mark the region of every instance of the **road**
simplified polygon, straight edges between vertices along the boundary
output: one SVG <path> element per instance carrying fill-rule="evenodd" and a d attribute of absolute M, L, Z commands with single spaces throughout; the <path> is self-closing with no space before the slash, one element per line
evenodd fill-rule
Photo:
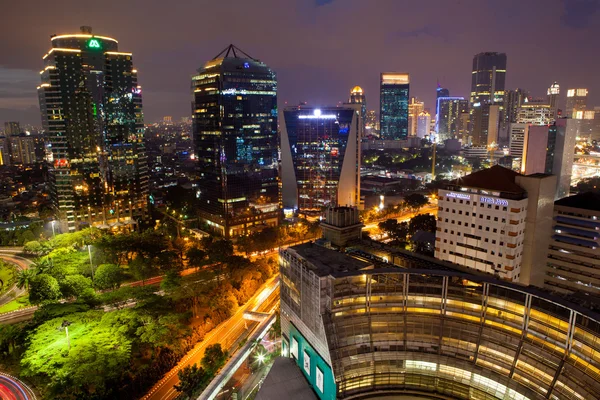
<path fill-rule="evenodd" d="M 32 261 L 22 257 L 16 255 L 16 252 L 11 250 L 0 249 L 0 259 L 1 259 L 16 266 L 18 270 L 28 269 L 33 263 Z M 11 301 L 25 292 L 25 289 L 19 289 L 16 284 L 0 297 L 0 305 L 6 304 Z"/>
<path fill-rule="evenodd" d="M 432 214 L 437 215 L 438 208 L 437 204 L 430 204 L 420 209 L 417 213 L 407 213 L 395 218 L 400 222 L 409 221 L 413 217 L 417 215 L 424 214 Z M 365 231 L 377 228 L 378 224 L 384 221 L 389 218 L 385 218 L 380 220 L 379 220 L 368 223 L 363 227 L 364 232 Z"/>
<path fill-rule="evenodd" d="M 177 372 L 186 366 L 190 366 L 200 362 L 204 354 L 206 347 L 213 344 L 220 343 L 223 348 L 229 350 L 231 355 L 236 350 L 241 338 L 250 332 L 257 322 L 247 321 L 243 318 L 244 311 L 252 311 L 265 312 L 270 311 L 279 299 L 279 290 L 277 290 L 279 283 L 279 277 L 275 276 L 265 283 L 259 291 L 243 306 L 238 309 L 234 315 L 227 320 L 223 322 L 206 335 L 203 341 L 197 343 L 195 347 L 142 398 L 144 400 L 167 400 L 174 399 L 179 393 L 172 387 L 179 382 Z"/>
<path fill-rule="evenodd" d="M 25 384 L 18 379 L 10 375 L 0 372 L 0 399 L 5 400 L 35 400 L 36 397 L 33 391 Z"/>

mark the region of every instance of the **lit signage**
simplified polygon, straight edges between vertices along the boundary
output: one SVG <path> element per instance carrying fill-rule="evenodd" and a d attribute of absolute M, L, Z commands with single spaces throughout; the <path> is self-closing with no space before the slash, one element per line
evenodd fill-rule
<path fill-rule="evenodd" d="M 452 192 L 448 192 L 450 193 L 446 193 L 446 197 L 456 198 L 461 199 L 470 200 L 471 198 L 472 197 L 468 194 Z"/>
<path fill-rule="evenodd" d="M 508 206 L 508 201 L 503 199 L 493 198 L 480 196 L 479 199 L 480 202 L 491 204 L 504 206 Z"/>
<path fill-rule="evenodd" d="M 338 117 L 334 114 L 322 114 L 322 111 L 319 109 L 315 109 L 312 115 L 299 115 L 298 118 L 301 119 L 335 119 Z"/>
<path fill-rule="evenodd" d="M 87 42 L 87 47 L 91 49 L 101 49 L 101 45 L 98 39 L 92 38 Z"/>

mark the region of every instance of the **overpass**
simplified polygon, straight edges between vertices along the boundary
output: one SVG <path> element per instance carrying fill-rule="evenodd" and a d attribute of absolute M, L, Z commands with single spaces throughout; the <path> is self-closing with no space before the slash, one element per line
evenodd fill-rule
<path fill-rule="evenodd" d="M 277 316 L 274 312 L 269 318 L 262 321 L 243 347 L 231 358 L 200 395 L 197 400 L 214 400 L 221 390 L 227 383 L 242 364 L 248 357 L 256 345 L 258 340 L 262 339 L 267 333 L 275 321 Z"/>

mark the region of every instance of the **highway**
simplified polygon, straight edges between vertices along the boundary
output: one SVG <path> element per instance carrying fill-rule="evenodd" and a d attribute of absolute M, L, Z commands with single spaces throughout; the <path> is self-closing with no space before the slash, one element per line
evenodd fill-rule
<path fill-rule="evenodd" d="M 167 400 L 174 399 L 179 393 L 172 387 L 179 382 L 177 372 L 186 366 L 190 366 L 200 362 L 207 346 L 218 343 L 232 355 L 238 347 L 241 340 L 251 333 L 257 322 L 253 321 L 246 321 L 243 317 L 245 311 L 269 312 L 273 310 L 279 300 L 279 279 L 277 275 L 264 284 L 258 292 L 243 306 L 238 309 L 234 315 L 216 327 L 200 342 L 169 372 L 141 399 L 146 400 Z"/>
<path fill-rule="evenodd" d="M 386 218 L 368 223 L 363 227 L 363 231 L 366 231 L 377 228 L 378 224 L 388 219 L 396 219 L 400 222 L 407 222 L 412 218 L 417 215 L 424 214 L 430 214 L 437 215 L 438 205 L 436 204 L 429 204 L 422 208 L 416 213 L 406 213 L 398 217 L 394 218 Z"/>
<path fill-rule="evenodd" d="M 1 259 L 16 266 L 20 270 L 27 269 L 33 264 L 31 260 L 16 255 L 18 251 L 6 249 L 0 249 L 0 259 Z M 25 289 L 19 289 L 16 284 L 0 297 L 0 305 L 6 304 L 11 301 L 25 292 Z"/>
<path fill-rule="evenodd" d="M 10 375 L 0 372 L 0 399 L 5 400 L 36 400 L 36 397 L 33 391 L 25 384 L 18 379 Z"/>

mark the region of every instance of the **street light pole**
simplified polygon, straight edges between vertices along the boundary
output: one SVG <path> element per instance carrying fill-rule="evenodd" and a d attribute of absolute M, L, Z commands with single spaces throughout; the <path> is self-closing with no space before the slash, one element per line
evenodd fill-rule
<path fill-rule="evenodd" d="M 91 244 L 90 244 L 86 247 L 88 247 L 88 251 L 90 263 L 91 274 L 92 284 L 94 280 L 94 274 L 92 258 L 91 248 Z"/>
<path fill-rule="evenodd" d="M 54 220 L 52 220 L 51 223 L 53 237 L 55 237 L 55 226 L 54 226 L 56 221 Z"/>

